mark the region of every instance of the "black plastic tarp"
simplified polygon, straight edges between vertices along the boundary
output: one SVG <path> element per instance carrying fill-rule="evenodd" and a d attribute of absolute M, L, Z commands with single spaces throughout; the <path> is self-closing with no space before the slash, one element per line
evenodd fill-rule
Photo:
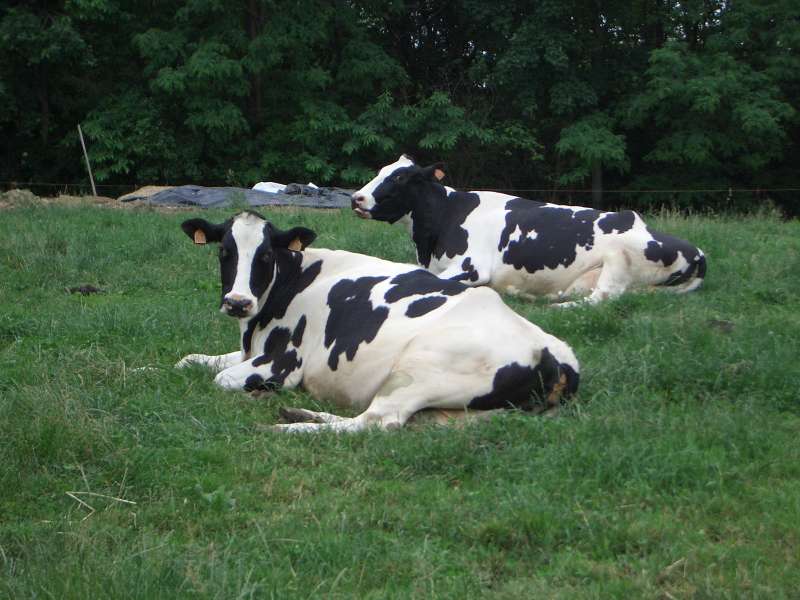
<path fill-rule="evenodd" d="M 227 187 L 208 187 L 193 185 L 185 185 L 167 189 L 154 194 L 146 198 L 138 197 L 126 198 L 126 201 L 138 200 L 157 205 L 192 206 L 203 208 L 216 208 L 244 204 L 255 207 L 262 206 L 291 206 L 321 208 L 334 208 L 351 207 L 350 196 L 353 191 L 336 188 L 317 188 L 313 186 L 297 184 L 288 184 L 282 192 L 272 193 L 245 188 Z"/>

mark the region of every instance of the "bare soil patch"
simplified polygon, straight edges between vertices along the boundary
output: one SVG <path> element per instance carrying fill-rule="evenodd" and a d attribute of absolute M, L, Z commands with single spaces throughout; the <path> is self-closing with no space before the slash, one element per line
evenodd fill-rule
<path fill-rule="evenodd" d="M 4 210 L 33 205 L 46 205 L 77 206 L 88 205 L 119 209 L 140 209 L 145 208 L 162 212 L 172 212 L 183 211 L 197 207 L 162 206 L 149 205 L 145 202 L 124 202 L 119 199 L 104 196 L 82 195 L 84 196 L 62 195 L 51 197 L 40 197 L 25 189 L 13 189 L 0 194 L 0 210 Z M 163 189 L 156 186 L 149 186 L 134 193 L 144 198 Z"/>
<path fill-rule="evenodd" d="M 146 186 L 129 194 L 116 198 L 88 195 L 79 196 L 67 195 L 60 195 L 53 197 L 40 197 L 25 189 L 15 189 L 0 193 L 0 211 L 34 205 L 73 206 L 84 206 L 88 205 L 125 210 L 144 210 L 168 213 L 206 210 L 202 207 L 194 206 L 157 205 L 148 203 L 146 199 L 158 192 L 169 188 L 160 186 Z M 256 210 L 261 209 L 272 211 L 302 212 L 306 211 L 321 212 L 330 212 L 331 208 L 302 207 L 294 206 L 271 206 L 267 207 L 256 207 Z M 133 196 L 136 200 L 122 201 Z"/>

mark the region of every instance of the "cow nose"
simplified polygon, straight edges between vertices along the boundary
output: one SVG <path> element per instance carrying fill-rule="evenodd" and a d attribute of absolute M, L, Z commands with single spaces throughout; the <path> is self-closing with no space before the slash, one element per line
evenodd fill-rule
<path fill-rule="evenodd" d="M 237 316 L 246 315 L 253 305 L 252 301 L 248 299 L 225 298 L 224 303 L 227 312 L 232 315 Z"/>

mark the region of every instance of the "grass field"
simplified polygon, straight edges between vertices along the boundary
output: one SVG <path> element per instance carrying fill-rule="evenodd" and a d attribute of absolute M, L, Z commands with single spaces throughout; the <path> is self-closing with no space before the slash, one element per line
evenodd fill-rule
<path fill-rule="evenodd" d="M 394 432 L 284 437 L 268 430 L 283 404 L 342 412 L 295 390 L 260 398 L 217 390 L 204 369 L 173 370 L 171 365 L 188 352 L 221 353 L 236 349 L 237 327 L 219 312 L 216 249 L 193 246 L 177 225 L 193 213 L 25 203 L 0 212 L 0 597 L 23 598 L 347 598 L 799 598 L 800 584 L 800 224 L 769 217 L 648 217 L 653 225 L 696 242 L 710 257 L 706 286 L 691 295 L 637 294 L 594 308 L 555 311 L 544 304 L 507 299 L 515 310 L 572 345 L 582 364 L 582 387 L 572 407 L 556 420 L 510 414 L 460 430 L 423 426 Z M 348 249 L 407 262 L 414 254 L 403 230 L 358 220 L 347 212 L 263 211 L 280 226 L 305 225 L 319 232 L 318 246 Z M 105 293 L 83 296 L 65 291 L 79 285 L 95 285 Z"/>

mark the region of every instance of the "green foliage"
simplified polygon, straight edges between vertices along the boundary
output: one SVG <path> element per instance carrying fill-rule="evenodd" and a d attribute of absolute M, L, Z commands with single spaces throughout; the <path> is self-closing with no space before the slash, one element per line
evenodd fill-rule
<path fill-rule="evenodd" d="M 793 0 L 681 2 L 615 1 L 596 4 L 542 0 L 343 1 L 201 0 L 121 3 L 113 0 L 58 0 L 35 4 L 15 3 L 0 18 L 0 134 L 6 143 L 0 149 L 0 179 L 79 181 L 86 179 L 74 127 L 84 123 L 97 179 L 105 183 L 235 183 L 246 187 L 262 179 L 357 186 L 404 151 L 424 162 L 446 161 L 452 185 L 476 188 L 584 188 L 601 175 L 606 188 L 640 190 L 658 182 L 660 188 L 797 187 L 795 157 L 800 139 L 797 99 L 800 95 L 800 7 Z M 668 198 L 670 205 L 726 207 L 726 197 L 704 193 Z M 648 206 L 657 196 L 627 194 L 628 206 Z"/>
<path fill-rule="evenodd" d="M 612 132 L 610 118 L 602 113 L 595 113 L 562 130 L 560 139 L 556 145 L 557 152 L 575 157 L 575 165 L 572 170 L 561 175 L 559 182 L 567 184 L 584 180 L 590 176 L 592 166 L 596 163 L 600 163 L 605 166 L 615 168 L 623 172 L 627 171 L 629 167 L 624 136 Z"/>
<path fill-rule="evenodd" d="M 792 106 L 781 99 L 779 87 L 770 82 L 768 77 L 725 52 L 709 51 L 707 57 L 691 53 L 685 44 L 675 43 L 653 51 L 647 75 L 647 84 L 640 94 L 632 98 L 627 114 L 630 125 L 643 126 L 652 123 L 657 127 L 668 131 L 644 158 L 663 167 L 679 169 L 687 167 L 722 172 L 732 177 L 738 174 L 752 175 L 783 155 L 788 139 L 785 129 L 787 122 L 796 115 Z"/>
<path fill-rule="evenodd" d="M 109 100 L 88 115 L 83 129 L 92 142 L 92 158 L 97 179 L 101 181 L 112 179 L 116 176 L 135 173 L 142 181 L 168 181 L 170 177 L 187 175 L 181 165 L 187 157 L 170 134 L 162 125 L 158 107 L 151 98 L 137 93 L 130 93 Z M 160 161 L 151 160 L 156 155 Z"/>

